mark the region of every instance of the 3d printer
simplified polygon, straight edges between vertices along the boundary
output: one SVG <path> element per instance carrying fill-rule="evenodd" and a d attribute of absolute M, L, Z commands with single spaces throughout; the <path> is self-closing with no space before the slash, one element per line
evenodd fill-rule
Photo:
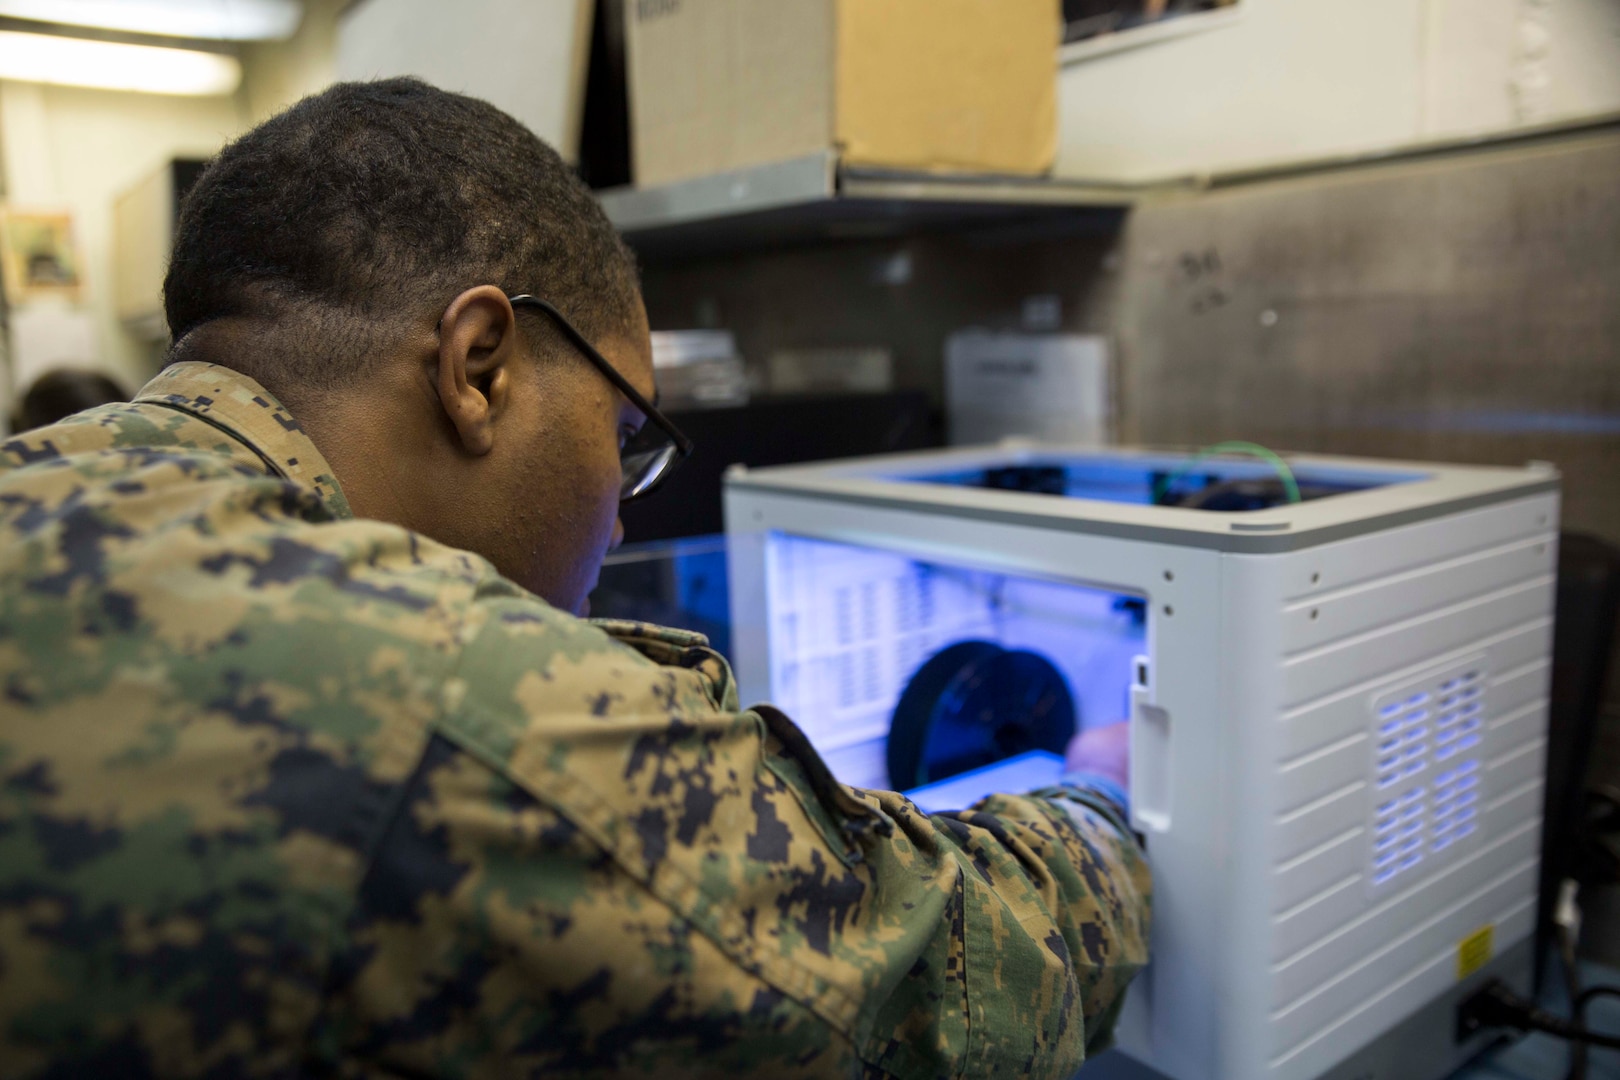
<path fill-rule="evenodd" d="M 1057 749 L 1077 725 L 1130 722 L 1132 823 L 1144 838 L 1157 880 L 1153 964 L 1132 990 L 1118 1038 L 1127 1055 L 1177 1080 L 1443 1077 L 1472 1050 L 1454 1038 L 1456 1003 L 1490 975 L 1526 985 L 1535 906 L 1558 511 L 1557 475 L 1549 468 L 1501 469 L 1328 458 L 1178 454 L 1005 445 L 730 473 L 725 490 L 735 660 L 744 700 L 772 700 L 794 716 L 840 778 L 855 785 L 905 788 L 950 777 L 961 801 L 1017 779 L 986 764 L 1025 750 Z M 1023 756 L 1031 787 L 1051 779 L 1057 757 Z"/>

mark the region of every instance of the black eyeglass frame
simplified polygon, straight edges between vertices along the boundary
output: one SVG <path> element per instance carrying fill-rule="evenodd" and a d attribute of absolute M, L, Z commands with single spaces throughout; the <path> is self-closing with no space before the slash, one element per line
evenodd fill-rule
<path fill-rule="evenodd" d="M 671 438 L 678 454 L 668 461 L 646 487 L 632 495 L 622 498 L 620 502 L 629 502 L 646 497 L 658 489 L 675 469 L 691 455 L 696 446 L 671 420 L 634 388 L 590 342 L 549 302 L 530 294 L 508 295 L 508 300 L 513 306 L 537 309 L 547 314 L 576 348 L 653 424 Z"/>

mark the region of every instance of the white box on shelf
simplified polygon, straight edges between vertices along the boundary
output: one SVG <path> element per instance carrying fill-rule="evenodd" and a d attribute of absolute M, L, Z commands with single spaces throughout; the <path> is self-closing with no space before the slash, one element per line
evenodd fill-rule
<path fill-rule="evenodd" d="M 946 397 L 950 441 L 954 445 L 984 444 L 1010 437 L 1029 437 L 1055 442 L 1095 445 L 1105 444 L 1111 436 L 1112 404 L 1108 338 L 1084 334 L 1001 332 L 970 328 L 951 334 L 946 343 Z"/>
<path fill-rule="evenodd" d="M 746 369 L 731 332 L 720 330 L 685 330 L 681 331 L 654 331 L 651 335 L 653 363 L 662 401 L 666 409 L 707 408 L 747 404 L 749 393 Z"/>

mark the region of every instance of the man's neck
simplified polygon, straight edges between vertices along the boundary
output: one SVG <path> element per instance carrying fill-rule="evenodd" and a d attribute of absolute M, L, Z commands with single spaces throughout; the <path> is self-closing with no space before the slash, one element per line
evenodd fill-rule
<path fill-rule="evenodd" d="M 419 530 L 427 523 L 420 521 L 422 468 L 411 457 L 427 440 L 411 440 L 404 433 L 420 429 L 423 417 L 411 414 L 415 396 L 405 387 L 391 384 L 409 376 L 409 360 L 390 358 L 360 365 L 367 373 L 362 384 L 347 392 L 315 389 L 288 377 L 285 350 L 292 346 L 272 323 L 228 318 L 194 330 L 170 352 L 169 362 L 198 361 L 218 364 L 254 379 L 287 409 L 327 461 L 356 517 L 384 521 Z"/>

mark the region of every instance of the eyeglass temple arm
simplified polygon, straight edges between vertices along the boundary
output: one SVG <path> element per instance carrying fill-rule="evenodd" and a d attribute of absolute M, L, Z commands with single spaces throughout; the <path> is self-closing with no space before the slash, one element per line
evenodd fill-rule
<path fill-rule="evenodd" d="M 510 303 L 535 307 L 545 311 L 576 347 L 651 421 L 671 438 L 684 457 L 690 455 L 695 444 L 680 431 L 661 411 L 636 390 L 556 308 L 541 298 L 528 294 L 509 296 Z"/>

